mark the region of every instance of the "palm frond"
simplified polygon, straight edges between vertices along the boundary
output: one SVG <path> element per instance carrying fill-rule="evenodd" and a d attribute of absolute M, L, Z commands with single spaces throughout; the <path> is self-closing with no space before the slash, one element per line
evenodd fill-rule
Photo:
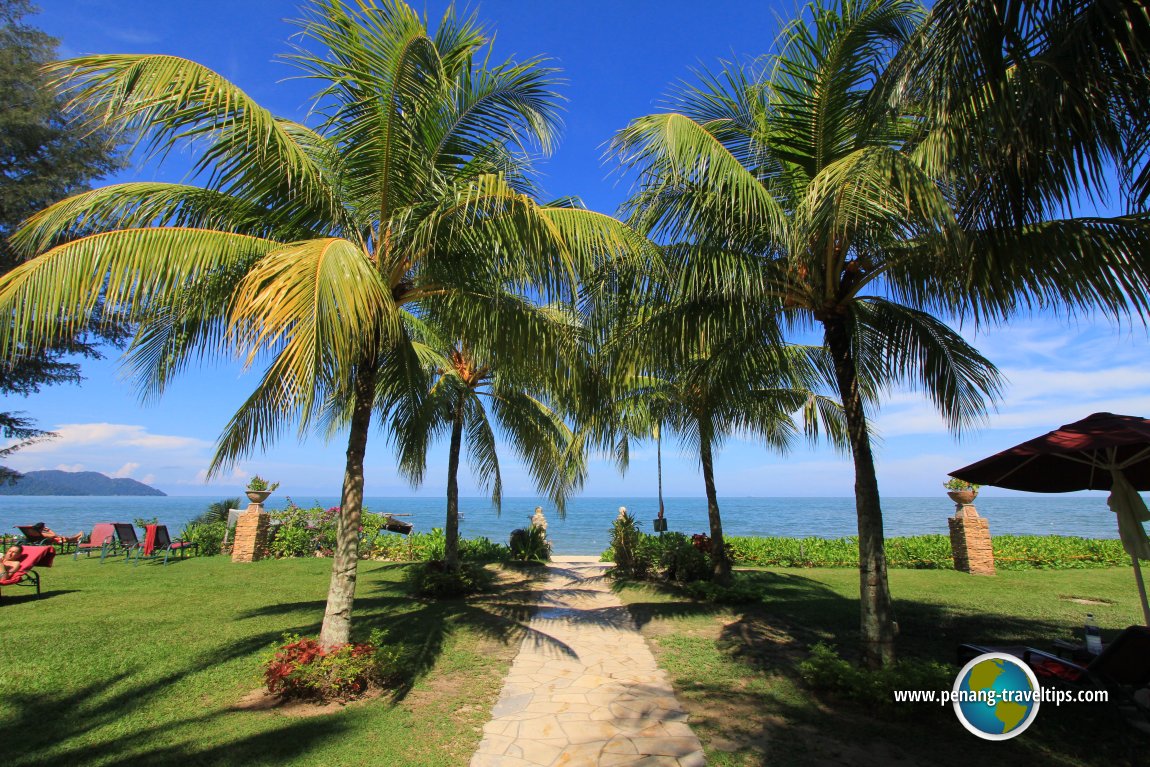
<path fill-rule="evenodd" d="M 58 246 L 0 276 L 0 311 L 10 313 L 14 320 L 0 339 L 0 354 L 12 354 L 16 348 L 72 337 L 85 326 L 98 305 L 103 321 L 137 321 L 145 319 L 158 307 L 175 301 L 184 290 L 218 270 L 269 253 L 281 246 L 275 241 L 240 234 L 180 227 L 119 230 L 89 236 Z"/>
<path fill-rule="evenodd" d="M 168 55 L 92 55 L 50 64 L 46 69 L 69 98 L 69 105 L 86 120 L 107 129 L 137 135 L 148 157 L 159 158 L 186 143 L 205 145 L 192 171 L 206 174 L 208 186 L 239 198 L 312 211 L 320 210 L 329 221 L 341 217 L 332 186 L 321 165 L 296 139 L 295 133 L 222 76 L 195 62 Z"/>
<path fill-rule="evenodd" d="M 942 415 L 948 427 L 958 435 L 971 425 L 985 421 L 990 407 L 1000 396 L 1002 381 L 995 366 L 947 325 L 928 314 L 877 297 L 854 302 L 852 309 L 853 338 L 856 359 L 868 359 L 874 368 L 861 368 L 860 372 L 873 376 L 876 381 L 894 382 L 901 381 L 926 393 Z"/>

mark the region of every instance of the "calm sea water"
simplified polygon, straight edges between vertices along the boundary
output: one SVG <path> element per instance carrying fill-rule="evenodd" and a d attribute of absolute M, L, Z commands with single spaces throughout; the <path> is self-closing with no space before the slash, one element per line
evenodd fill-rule
<path fill-rule="evenodd" d="M 610 526 L 620 506 L 627 506 L 648 533 L 658 508 L 656 498 L 578 498 L 569 502 L 566 518 L 561 520 L 548 503 L 529 498 L 507 498 L 499 515 L 485 498 L 463 498 L 461 529 L 465 537 L 483 536 L 505 543 L 512 529 L 526 525 L 536 505 L 543 505 L 557 554 L 598 554 L 608 546 Z M 14 525 L 43 521 L 58 532 L 70 534 L 80 529 L 89 530 L 95 522 L 129 522 L 138 517 L 157 517 L 175 532 L 215 499 L 208 497 L 112 497 L 0 496 L 0 532 L 14 532 Z M 856 533 L 854 499 L 845 498 L 740 498 L 720 499 L 725 534 L 731 535 L 844 537 Z M 992 534 L 1041 534 L 1117 538 L 1115 518 L 1106 505 L 1104 492 L 1087 496 L 979 497 L 976 508 L 989 520 Z M 955 509 L 947 498 L 883 498 L 885 530 L 888 536 L 947 533 L 947 519 Z M 418 532 L 444 526 L 444 499 L 368 497 L 365 502 L 370 511 L 407 514 Z M 664 501 L 670 529 L 690 534 L 708 530 L 705 498 L 669 498 Z M 337 505 L 338 498 L 298 499 L 300 505 Z M 266 506 L 271 510 L 280 509 L 285 501 L 273 497 Z"/>

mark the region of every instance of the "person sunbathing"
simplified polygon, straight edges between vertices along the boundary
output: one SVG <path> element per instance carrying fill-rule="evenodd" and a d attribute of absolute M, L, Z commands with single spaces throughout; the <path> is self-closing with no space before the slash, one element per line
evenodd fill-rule
<path fill-rule="evenodd" d="M 20 545 L 12 545 L 5 553 L 3 559 L 0 559 L 0 569 L 2 569 L 2 577 L 7 577 L 11 575 L 20 568 L 23 554 L 23 547 Z"/>
<path fill-rule="evenodd" d="M 32 526 L 40 535 L 43 539 L 53 543 L 61 544 L 68 543 L 79 543 L 83 537 L 82 531 L 71 537 L 59 535 L 46 526 L 45 522 L 39 522 Z"/>

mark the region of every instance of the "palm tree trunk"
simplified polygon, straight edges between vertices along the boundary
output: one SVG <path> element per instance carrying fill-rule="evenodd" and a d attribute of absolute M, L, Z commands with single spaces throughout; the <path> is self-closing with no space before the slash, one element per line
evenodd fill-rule
<path fill-rule="evenodd" d="M 326 648 L 349 642 L 359 554 L 359 533 L 361 522 L 364 482 L 364 460 L 374 398 L 376 373 L 374 365 L 361 365 L 356 375 L 353 407 L 341 500 L 341 506 L 327 603 L 319 640 L 321 645 Z"/>
<path fill-rule="evenodd" d="M 710 439 L 700 436 L 700 455 L 708 503 L 708 514 L 712 547 L 712 559 L 714 567 L 714 580 L 721 585 L 728 585 L 731 581 L 731 564 L 727 556 L 714 478 L 713 459 Z"/>
<path fill-rule="evenodd" d="M 458 503 L 459 497 L 457 477 L 460 457 L 463 425 L 463 402 L 461 397 L 452 425 L 448 472 L 447 495 L 447 512 L 445 528 L 445 568 L 449 571 L 459 570 L 459 515 Z"/>
<path fill-rule="evenodd" d="M 894 661 L 894 629 L 893 610 L 888 581 L 882 513 L 876 473 L 848 330 L 844 319 L 824 320 L 825 339 L 833 359 L 836 378 L 844 410 L 855 471 L 855 491 L 859 546 L 860 600 L 860 626 L 864 664 L 873 669 Z"/>
<path fill-rule="evenodd" d="M 664 518 L 663 486 L 662 481 L 661 448 L 661 429 L 659 424 L 655 425 L 655 435 L 657 450 L 657 466 L 658 488 L 658 501 L 659 505 L 658 518 L 660 519 Z"/>

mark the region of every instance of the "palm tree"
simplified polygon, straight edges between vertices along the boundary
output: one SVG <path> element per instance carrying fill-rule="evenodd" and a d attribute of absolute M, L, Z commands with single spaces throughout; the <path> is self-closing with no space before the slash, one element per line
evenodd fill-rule
<path fill-rule="evenodd" d="M 435 33 L 401 0 L 365 0 L 352 7 L 340 0 L 312 0 L 299 23 L 301 43 L 288 59 L 319 85 L 315 128 L 274 116 L 225 79 L 196 63 L 168 56 L 85 56 L 54 67 L 78 108 L 99 125 L 137 133 L 141 149 L 157 157 L 188 142 L 201 150 L 195 168 L 203 185 L 127 183 L 70 198 L 33 217 L 15 239 L 25 255 L 43 253 L 0 279 L 0 308 L 16 317 L 0 342 L 0 355 L 71 332 L 100 297 L 104 314 L 141 323 L 129 361 L 154 391 L 198 356 L 225 351 L 251 365 L 268 360 L 259 385 L 223 430 L 211 469 L 218 471 L 257 448 L 265 449 L 293 422 L 303 434 L 319 422 L 344 426 L 348 436 L 339 528 L 321 642 L 327 646 L 349 641 L 364 483 L 363 459 L 375 407 L 386 410 L 403 387 L 415 386 L 402 313 L 418 314 L 430 303 L 474 307 L 507 287 L 557 301 L 573 297 L 580 272 L 598 260 L 640 247 L 642 241 L 612 219 L 566 204 L 543 206 L 535 201 L 527 151 L 549 151 L 557 125 L 554 71 L 537 59 L 488 65 L 485 33 L 475 20 L 447 11 Z M 481 311 L 473 311 L 476 335 L 499 332 Z M 190 291 L 205 298 L 200 304 L 181 301 Z"/>
<path fill-rule="evenodd" d="M 854 467 L 860 556 L 860 622 L 864 663 L 875 667 L 893 659 L 894 622 L 886 570 L 881 506 L 868 429 L 867 398 L 901 381 L 926 392 L 954 432 L 982 419 L 1001 385 L 995 367 L 937 317 L 993 305 L 1000 315 L 1028 304 L 1052 302 L 1064 294 L 1071 303 L 1096 303 L 1113 309 L 1147 300 L 1128 291 L 1149 284 L 1150 263 L 1137 244 L 1146 237 L 1146 223 L 1134 216 L 1103 219 L 1044 219 L 1004 236 L 1002 230 L 978 228 L 965 213 L 976 197 L 968 175 L 942 159 L 940 115 L 932 122 L 889 64 L 926 22 L 921 6 L 906 0 L 844 0 L 835 8 L 814 4 L 780 36 L 777 55 L 747 67 L 730 63 L 675 95 L 674 111 L 636 119 L 615 139 L 614 150 L 625 165 L 640 168 L 639 190 L 629 203 L 630 219 L 643 231 L 676 240 L 686 238 L 706 245 L 707 271 L 724 275 L 721 291 L 684 293 L 685 308 L 693 300 L 697 315 L 715 324 L 739 322 L 746 313 L 774 309 L 795 329 L 819 327 L 833 363 L 833 379 L 843 407 Z"/>
<path fill-rule="evenodd" d="M 535 305 L 524 299 L 508 296 L 502 301 L 489 303 L 486 308 L 502 313 L 505 327 L 511 323 L 525 328 L 514 345 L 507 345 L 508 336 L 500 334 L 472 334 L 473 322 L 459 322 L 455 330 L 420 322 L 416 335 L 430 380 L 428 390 L 395 403 L 393 431 L 401 470 L 417 485 L 423 481 L 431 442 L 446 431 L 449 435 L 445 545 L 445 568 L 451 572 L 459 567 L 459 506 L 458 473 L 464 438 L 473 474 L 480 483 L 490 488 L 495 509 L 500 509 L 503 488 L 495 425 L 525 462 L 540 491 L 548 495 L 562 515 L 568 495 L 582 484 L 586 473 L 582 455 L 561 412 L 552 403 L 565 386 L 566 366 L 557 363 L 577 350 L 577 335 L 561 311 Z"/>
<path fill-rule="evenodd" d="M 630 440 L 654 438 L 657 444 L 660 506 L 662 516 L 661 440 L 668 429 L 697 452 L 705 486 L 715 579 L 723 584 L 731 580 L 731 564 L 726 551 L 714 472 L 714 452 L 732 435 L 755 437 L 780 453 L 789 449 L 798 433 L 792 414 L 801 413 L 804 434 L 813 441 L 823 432 L 837 448 L 846 445 L 840 405 L 815 392 L 827 378 L 828 363 L 822 348 L 783 344 L 774 313 L 750 305 L 737 316 L 717 317 L 699 308 L 706 305 L 727 306 L 724 295 L 727 276 L 711 268 L 713 255 L 687 242 L 662 248 L 662 258 L 641 269 L 614 270 L 614 282 L 606 286 L 590 282 L 584 306 L 595 343 L 584 369 L 595 371 L 597 386 L 583 385 L 584 392 L 600 393 L 582 408 L 580 437 L 614 454 L 621 471 L 628 466 Z"/>
<path fill-rule="evenodd" d="M 845 438 L 839 405 L 812 390 L 820 383 L 817 364 L 811 362 L 822 350 L 799 347 L 783 347 L 749 343 L 746 337 L 736 332 L 698 339 L 695 354 L 675 357 L 674 370 L 653 368 L 662 374 L 643 374 L 635 377 L 614 410 L 626 413 L 616 423 L 645 426 L 631 431 L 661 434 L 661 427 L 667 427 L 696 452 L 704 479 L 715 581 L 724 585 L 731 582 L 731 563 L 726 550 L 714 466 L 714 454 L 730 435 L 760 438 L 768 448 L 782 453 L 789 449 L 799 433 L 791 414 L 801 412 L 804 432 L 813 441 L 822 431 L 839 446 Z M 625 429 L 616 437 L 623 442 L 631 438 Z"/>
<path fill-rule="evenodd" d="M 1131 209 L 1144 208 L 1150 199 L 1150 136 L 1145 127 L 1145 105 L 1150 99 L 1150 10 L 1144 2 L 1113 2 L 1109 0 L 940 0 L 932 5 L 929 17 L 892 63 L 892 85 L 935 118 L 930 124 L 939 158 L 967 175 L 974 202 L 962 212 L 986 229 L 1027 225 L 1061 207 L 1074 205 L 1080 190 L 1101 197 L 1124 197 Z"/>

